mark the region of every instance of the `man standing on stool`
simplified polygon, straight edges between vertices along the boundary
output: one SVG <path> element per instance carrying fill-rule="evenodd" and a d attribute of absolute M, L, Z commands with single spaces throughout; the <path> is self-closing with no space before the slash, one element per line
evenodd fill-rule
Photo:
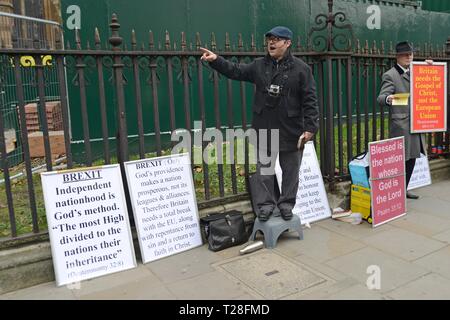
<path fill-rule="evenodd" d="M 252 127 L 258 132 L 258 142 L 261 138 L 261 129 L 272 130 L 279 130 L 279 159 L 282 172 L 282 182 L 280 198 L 276 199 L 274 164 L 276 156 L 276 150 L 272 150 L 270 142 L 267 151 L 271 155 L 272 163 L 268 165 L 261 163 L 258 149 L 257 177 L 257 185 L 252 192 L 256 198 L 260 221 L 267 221 L 278 206 L 283 220 L 289 220 L 293 218 L 292 210 L 295 205 L 299 181 L 299 172 L 304 143 L 312 139 L 318 128 L 318 120 L 319 116 L 315 82 L 310 67 L 300 59 L 293 56 L 290 51 L 293 33 L 290 29 L 278 25 L 265 34 L 267 43 L 268 53 L 265 57 L 256 59 L 248 64 L 238 64 L 232 63 L 206 49 L 200 48 L 203 53 L 201 59 L 209 62 L 211 67 L 227 77 L 236 80 L 252 82 L 257 86 L 254 98 Z"/>
<path fill-rule="evenodd" d="M 404 136 L 405 146 L 405 154 L 406 184 L 405 188 L 407 189 L 416 162 L 416 158 L 420 158 L 420 152 L 424 153 L 425 145 L 424 137 L 420 134 L 414 134 L 410 132 L 410 99 L 408 105 L 395 105 L 394 100 L 394 94 L 401 93 L 410 93 L 410 77 L 409 66 L 413 60 L 413 54 L 414 50 L 411 44 L 406 42 L 401 42 L 396 45 L 396 58 L 397 62 L 395 66 L 382 75 L 382 87 L 377 100 L 380 105 L 389 107 L 389 138 Z M 410 199 L 418 199 L 419 196 L 406 191 L 406 197 Z M 426 60 L 427 64 L 432 64 L 433 60 Z"/>

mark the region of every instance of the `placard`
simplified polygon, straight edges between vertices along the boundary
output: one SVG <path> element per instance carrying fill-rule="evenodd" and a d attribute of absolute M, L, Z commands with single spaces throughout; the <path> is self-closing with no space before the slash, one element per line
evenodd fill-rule
<path fill-rule="evenodd" d="M 429 66 L 426 62 L 413 62 L 410 69 L 411 75 L 410 87 L 411 97 L 411 110 L 410 114 L 411 128 L 411 133 L 432 132 L 442 132 L 447 130 L 447 63 L 443 62 L 436 62 Z"/>
<path fill-rule="evenodd" d="M 194 248 L 202 244 L 196 199 L 189 154 L 185 154 L 168 156 L 127 162 L 125 166 L 130 194 L 143 262 L 145 263 L 159 259 Z"/>
<path fill-rule="evenodd" d="M 413 172 L 407 189 L 410 190 L 429 185 L 431 185 L 432 181 L 431 180 L 431 176 L 429 166 L 428 157 L 425 155 L 421 153 L 421 157 L 416 159 L 416 160 Z"/>
<path fill-rule="evenodd" d="M 304 149 L 299 174 L 299 185 L 296 197 L 296 202 L 293 213 L 299 216 L 302 224 L 310 223 L 331 217 L 331 212 L 319 164 L 313 142 L 307 142 Z M 275 168 L 275 172 L 281 193 L 282 177 L 282 171 L 279 162 L 278 156 L 277 156 Z"/>
<path fill-rule="evenodd" d="M 369 164 L 371 187 L 372 226 L 375 227 L 400 217 L 406 214 L 405 169 L 404 136 L 401 137 L 372 142 L 369 143 Z"/>
<path fill-rule="evenodd" d="M 58 286 L 72 283 L 136 267 L 136 262 L 119 164 L 107 166 L 86 168 L 82 169 L 41 173 L 42 185 L 56 281 Z"/>

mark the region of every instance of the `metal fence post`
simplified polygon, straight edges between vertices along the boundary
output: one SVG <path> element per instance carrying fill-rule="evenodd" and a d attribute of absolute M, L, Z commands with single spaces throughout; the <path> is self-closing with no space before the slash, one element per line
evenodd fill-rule
<path fill-rule="evenodd" d="M 128 152 L 127 129 L 125 107 L 123 72 L 124 64 L 122 63 L 121 56 L 115 53 L 114 58 L 113 70 L 116 93 L 117 104 L 118 122 L 117 149 L 118 161 L 121 163 L 128 160 Z M 108 41 L 111 44 L 113 52 L 117 53 L 122 50 L 120 47 L 124 39 L 119 34 L 120 25 L 116 14 L 112 14 L 112 20 L 110 27 L 112 34 Z"/>
<path fill-rule="evenodd" d="M 133 211 L 129 194 L 129 188 L 127 182 L 124 162 L 128 161 L 128 137 L 125 108 L 124 83 L 123 71 L 124 65 L 119 54 L 117 54 L 121 49 L 120 47 L 123 41 L 119 34 L 120 25 L 116 14 L 113 14 L 110 26 L 112 32 L 109 41 L 112 47 L 113 52 L 115 53 L 113 59 L 113 72 L 117 103 L 118 125 L 116 147 L 117 145 L 117 151 L 118 161 L 120 165 L 128 213 L 131 225 L 134 226 L 134 218 Z"/>

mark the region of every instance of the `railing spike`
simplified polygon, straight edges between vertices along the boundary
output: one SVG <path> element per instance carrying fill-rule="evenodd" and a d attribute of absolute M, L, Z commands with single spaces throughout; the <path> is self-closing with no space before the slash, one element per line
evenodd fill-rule
<path fill-rule="evenodd" d="M 367 54 L 369 53 L 369 47 L 368 40 L 365 40 L 365 42 L 364 53 Z"/>
<path fill-rule="evenodd" d="M 82 46 L 81 45 L 81 40 L 80 33 L 78 28 L 75 28 L 75 38 L 76 48 L 77 50 L 81 50 Z"/>
<path fill-rule="evenodd" d="M 154 36 L 152 30 L 149 30 L 149 48 L 150 50 L 154 50 Z"/>
<path fill-rule="evenodd" d="M 137 47 L 137 44 L 136 33 L 134 29 L 132 29 L 132 33 L 131 40 L 132 50 L 135 51 L 136 51 Z"/>
<path fill-rule="evenodd" d="M 97 27 L 95 29 L 95 37 L 94 35 L 95 41 L 95 46 L 97 50 L 100 50 L 101 48 L 101 41 L 99 31 Z"/>
<path fill-rule="evenodd" d="M 165 35 L 165 48 L 166 50 L 170 50 L 171 46 L 170 39 L 170 35 L 168 31 L 169 30 L 166 30 Z"/>
<path fill-rule="evenodd" d="M 242 35 L 240 32 L 238 35 L 238 51 L 243 51 L 244 47 L 243 49 L 244 46 L 243 45 L 243 40 Z"/>
<path fill-rule="evenodd" d="M 198 31 L 196 34 L 196 49 L 199 50 L 201 46 L 202 46 L 201 41 L 200 33 Z"/>
<path fill-rule="evenodd" d="M 229 34 L 227 31 L 225 34 L 225 49 L 226 51 L 230 51 L 231 47 L 230 49 L 230 41 Z"/>
<path fill-rule="evenodd" d="M 183 30 L 181 33 L 181 50 L 184 51 L 185 51 L 187 47 L 186 36 L 185 32 Z"/>
<path fill-rule="evenodd" d="M 213 31 L 211 34 L 211 49 L 212 51 L 216 51 L 217 50 L 216 39 L 215 34 Z"/>
<path fill-rule="evenodd" d="M 253 33 L 251 35 L 251 48 L 252 52 L 256 52 L 257 51 L 255 37 Z"/>

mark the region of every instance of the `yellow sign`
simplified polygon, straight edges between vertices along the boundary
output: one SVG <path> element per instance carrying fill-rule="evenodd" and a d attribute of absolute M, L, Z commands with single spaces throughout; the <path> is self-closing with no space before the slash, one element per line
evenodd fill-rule
<path fill-rule="evenodd" d="M 399 93 L 393 95 L 392 105 L 399 106 L 406 106 L 408 105 L 408 101 L 410 94 L 408 93 Z"/>

